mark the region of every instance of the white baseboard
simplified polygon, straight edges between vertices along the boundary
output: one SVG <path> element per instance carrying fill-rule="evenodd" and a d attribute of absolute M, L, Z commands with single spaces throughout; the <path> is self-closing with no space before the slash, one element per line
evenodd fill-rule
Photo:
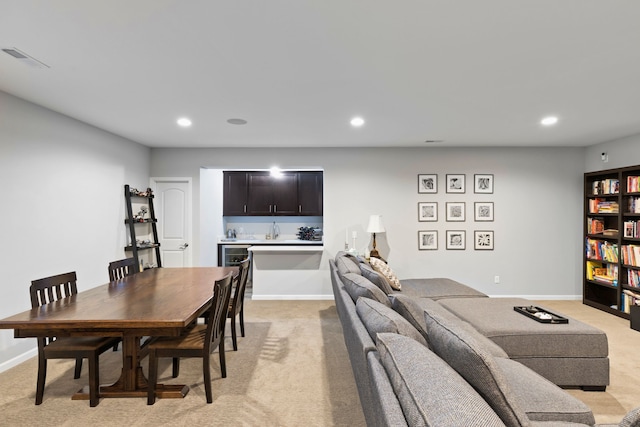
<path fill-rule="evenodd" d="M 37 348 L 34 348 L 13 358 L 4 362 L 0 363 L 0 373 L 1 373 L 10 369 L 37 355 Z"/>
<path fill-rule="evenodd" d="M 328 294 L 326 295 L 252 295 L 251 299 L 254 300 L 333 300 L 334 298 L 333 294 Z"/>
<path fill-rule="evenodd" d="M 490 297 L 495 298 L 521 298 L 531 300 L 575 300 L 582 301 L 582 295 L 489 295 Z"/>

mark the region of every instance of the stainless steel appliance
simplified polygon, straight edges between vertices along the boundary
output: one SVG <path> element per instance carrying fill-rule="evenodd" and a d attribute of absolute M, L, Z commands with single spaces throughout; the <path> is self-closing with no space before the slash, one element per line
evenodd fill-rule
<path fill-rule="evenodd" d="M 251 245 L 231 244 L 224 244 L 220 245 L 221 253 L 221 266 L 238 266 L 240 262 L 250 256 L 248 249 Z"/>

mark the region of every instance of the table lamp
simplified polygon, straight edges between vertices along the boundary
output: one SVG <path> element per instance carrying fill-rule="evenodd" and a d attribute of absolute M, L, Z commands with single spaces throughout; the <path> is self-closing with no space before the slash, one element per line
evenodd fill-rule
<path fill-rule="evenodd" d="M 376 233 L 382 233 L 386 231 L 382 223 L 381 215 L 370 215 L 369 223 L 366 231 L 373 234 L 373 248 L 370 253 L 370 257 L 381 258 L 376 248 Z"/>

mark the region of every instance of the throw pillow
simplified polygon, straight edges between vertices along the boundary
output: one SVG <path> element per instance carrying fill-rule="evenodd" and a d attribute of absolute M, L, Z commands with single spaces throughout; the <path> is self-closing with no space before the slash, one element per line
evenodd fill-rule
<path fill-rule="evenodd" d="M 398 398 L 408 425 L 413 426 L 456 426 L 475 427 L 504 426 L 499 417 L 473 388 L 456 372 L 434 353 L 410 338 L 390 333 L 380 333 L 376 343 L 381 362 L 386 371 L 394 391 Z"/>
<path fill-rule="evenodd" d="M 373 341 L 375 341 L 377 333 L 388 332 L 397 333 L 411 338 L 426 346 L 427 344 L 422 335 L 405 319 L 391 308 L 371 299 L 365 298 L 358 298 L 356 305 L 356 311 L 358 314 Z"/>
<path fill-rule="evenodd" d="M 384 276 L 373 269 L 370 265 L 365 263 L 359 264 L 362 275 L 377 286 L 384 292 L 388 295 L 393 294 L 394 290 Z"/>
<path fill-rule="evenodd" d="M 360 297 L 370 298 L 377 301 L 389 307 L 390 307 L 390 302 L 386 294 L 383 292 L 375 285 L 361 275 L 354 273 L 346 273 L 341 277 L 346 291 L 351 297 L 355 304 Z"/>
<path fill-rule="evenodd" d="M 337 269 L 340 274 L 350 273 L 354 273 L 361 274 L 361 272 L 357 262 L 352 257 L 348 256 L 344 252 L 340 252 L 345 255 L 336 256 L 335 261 Z"/>
<path fill-rule="evenodd" d="M 383 261 L 375 257 L 371 257 L 369 262 L 373 269 L 378 272 L 382 274 L 388 281 L 391 287 L 395 290 L 401 290 L 401 285 L 399 280 L 391 268 Z"/>

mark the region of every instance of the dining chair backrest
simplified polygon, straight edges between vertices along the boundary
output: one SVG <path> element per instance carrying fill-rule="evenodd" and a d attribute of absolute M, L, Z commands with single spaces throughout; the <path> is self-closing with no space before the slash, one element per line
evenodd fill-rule
<path fill-rule="evenodd" d="M 136 263 L 134 258 L 126 258 L 124 259 L 110 262 L 108 267 L 109 277 L 110 281 L 115 281 L 134 274 L 138 272 L 138 267 Z"/>
<path fill-rule="evenodd" d="M 49 303 L 77 294 L 77 280 L 76 271 L 31 281 L 30 294 L 32 308 L 36 308 Z"/>
<path fill-rule="evenodd" d="M 238 281 L 233 297 L 231 308 L 237 314 L 242 308 L 248 277 L 250 266 L 250 258 L 245 258 L 239 265 Z"/>
<path fill-rule="evenodd" d="M 216 281 L 213 288 L 213 297 L 208 319 L 204 345 L 206 352 L 210 353 L 213 346 L 217 346 L 220 340 L 224 338 L 224 331 L 231 293 L 233 274 L 230 274 L 221 279 Z"/>

